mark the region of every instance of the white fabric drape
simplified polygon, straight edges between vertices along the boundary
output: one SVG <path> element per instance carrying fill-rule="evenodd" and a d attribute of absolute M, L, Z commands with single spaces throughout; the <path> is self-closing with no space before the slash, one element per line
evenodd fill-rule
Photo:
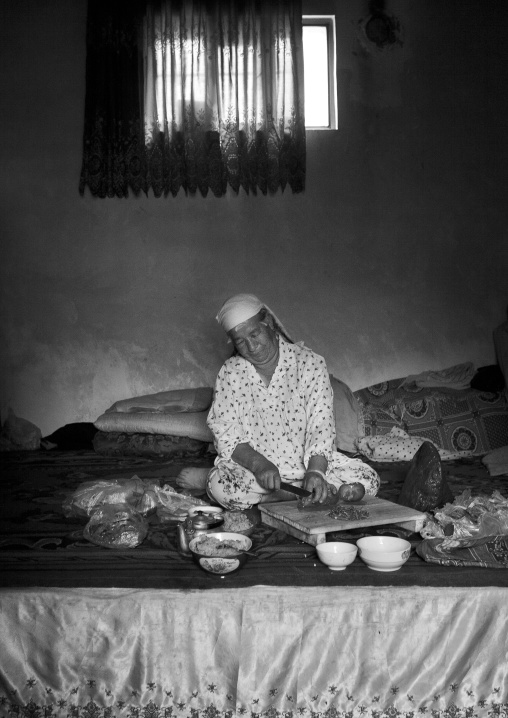
<path fill-rule="evenodd" d="M 321 716 L 411 718 L 420 715 L 473 718 L 506 714 L 508 697 L 508 590 L 501 588 L 359 588 L 351 587 L 281 588 L 258 586 L 249 589 L 192 591 L 108 589 L 16 589 L 0 591 L 0 715 L 103 718 L 141 716 L 145 718 L 243 716 Z"/>
<path fill-rule="evenodd" d="M 223 193 L 223 182 L 236 189 L 273 191 L 289 182 L 296 192 L 303 189 L 305 141 L 301 0 L 148 0 L 143 26 L 143 101 L 146 141 L 149 153 L 152 182 L 159 182 L 158 175 L 167 171 L 164 191 L 173 191 L 177 175 L 185 186 L 199 185 L 202 191 L 209 186 L 218 197 Z M 168 167 L 158 162 L 161 152 Z"/>
<path fill-rule="evenodd" d="M 273 193 L 290 186 L 293 192 L 305 191 L 306 148 L 301 0 L 88 0 L 86 85 L 83 157 L 79 189 L 82 195 L 87 187 L 95 197 L 120 197 L 152 191 L 155 197 L 175 195 L 182 189 L 189 194 L 224 196 L 230 187 L 235 191 Z"/>
<path fill-rule="evenodd" d="M 144 25 L 144 106 L 147 129 L 173 133 L 190 131 L 195 125 L 204 125 L 206 129 L 220 130 L 223 137 L 228 137 L 232 124 L 252 141 L 257 131 L 272 127 L 281 135 L 292 130 L 295 115 L 300 109 L 300 85 L 294 81 L 301 64 L 294 45 L 301 44 L 301 17 L 293 15 L 292 4 L 284 0 L 263 0 L 223 1 L 181 0 L 177 3 L 166 0 L 149 0 Z"/>

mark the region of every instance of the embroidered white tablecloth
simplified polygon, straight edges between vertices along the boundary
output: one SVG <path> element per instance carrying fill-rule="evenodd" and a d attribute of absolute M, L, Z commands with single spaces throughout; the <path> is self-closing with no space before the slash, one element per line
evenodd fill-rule
<path fill-rule="evenodd" d="M 506 716 L 508 711 L 508 590 L 503 588 L 349 587 L 284 588 L 256 586 L 248 589 L 216 589 L 203 591 L 104 589 L 5 589 L 0 591 L 0 716 L 35 718 L 230 718 L 237 716 L 276 718 L 354 718 L 479 717 Z"/>

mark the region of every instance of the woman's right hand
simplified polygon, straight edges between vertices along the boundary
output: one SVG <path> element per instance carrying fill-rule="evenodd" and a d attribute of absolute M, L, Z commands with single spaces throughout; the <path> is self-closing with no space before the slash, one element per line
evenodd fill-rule
<path fill-rule="evenodd" d="M 259 468 L 256 468 L 253 472 L 259 484 L 267 490 L 276 491 L 280 489 L 281 478 L 277 467 L 273 463 L 266 459 L 264 459 Z"/>
<path fill-rule="evenodd" d="M 232 455 L 232 459 L 253 473 L 259 484 L 265 489 L 271 491 L 275 491 L 280 489 L 281 478 L 277 466 L 266 458 L 247 443 L 237 444 Z"/>

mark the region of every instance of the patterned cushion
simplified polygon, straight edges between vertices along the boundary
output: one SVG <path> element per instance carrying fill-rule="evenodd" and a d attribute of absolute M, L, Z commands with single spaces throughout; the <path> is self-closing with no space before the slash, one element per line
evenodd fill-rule
<path fill-rule="evenodd" d="M 438 447 L 451 451 L 470 451 L 474 455 L 482 455 L 491 450 L 508 444 L 508 402 L 505 392 L 490 393 L 471 389 L 420 388 L 412 384 L 403 386 L 405 379 L 394 379 L 353 392 L 361 407 L 360 431 L 363 436 L 376 436 L 387 434 L 395 425 L 412 435 L 433 441 Z"/>

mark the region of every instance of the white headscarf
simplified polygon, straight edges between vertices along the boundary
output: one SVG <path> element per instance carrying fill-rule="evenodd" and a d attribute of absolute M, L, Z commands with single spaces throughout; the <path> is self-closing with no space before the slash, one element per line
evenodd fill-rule
<path fill-rule="evenodd" d="M 256 315 L 264 308 L 268 311 L 275 321 L 276 329 L 278 331 L 292 343 L 292 340 L 284 326 L 268 306 L 260 301 L 255 295 L 249 294 L 238 294 L 231 297 L 223 304 L 216 317 L 217 322 L 221 325 L 223 329 L 227 332 Z"/>

